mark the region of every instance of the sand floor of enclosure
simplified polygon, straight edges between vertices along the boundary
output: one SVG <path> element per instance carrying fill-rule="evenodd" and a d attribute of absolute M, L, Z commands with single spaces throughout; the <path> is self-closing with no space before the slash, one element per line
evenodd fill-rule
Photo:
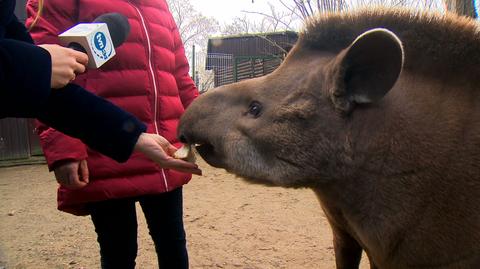
<path fill-rule="evenodd" d="M 215 169 L 200 161 L 205 176 L 195 178 L 184 187 L 184 217 L 186 228 L 191 268 L 335 268 L 330 228 L 312 191 L 305 189 L 298 190 L 277 188 L 248 184 L 223 170 Z M 95 233 L 89 217 L 77 217 L 56 210 L 56 182 L 45 165 L 33 165 L 5 168 L 0 168 L 0 269 L 28 269 L 99 268 L 99 256 Z M 142 214 L 139 213 L 139 248 L 136 268 L 144 269 L 157 268 L 155 252 Z M 363 258 L 362 269 L 367 268 L 368 263 Z"/>

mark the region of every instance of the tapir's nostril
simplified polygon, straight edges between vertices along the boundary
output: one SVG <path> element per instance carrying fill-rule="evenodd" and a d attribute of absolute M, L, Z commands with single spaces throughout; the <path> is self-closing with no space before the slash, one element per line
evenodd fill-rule
<path fill-rule="evenodd" d="M 180 141 L 181 142 L 185 144 L 189 143 L 188 142 L 186 136 L 183 134 L 182 133 L 179 137 Z"/>

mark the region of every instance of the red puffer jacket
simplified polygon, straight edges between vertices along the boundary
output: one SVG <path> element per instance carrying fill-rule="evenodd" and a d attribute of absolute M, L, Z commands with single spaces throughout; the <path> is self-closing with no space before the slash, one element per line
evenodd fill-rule
<path fill-rule="evenodd" d="M 179 143 L 176 139 L 176 130 L 179 119 L 187 106 L 198 96 L 198 92 L 188 73 L 189 68 L 179 33 L 165 0 L 110 0 L 106 1 L 86 0 L 49 0 L 44 2 L 43 12 L 40 19 L 30 32 L 37 44 L 59 43 L 57 35 L 80 22 L 90 22 L 100 15 L 111 12 L 119 12 L 128 18 L 131 30 L 126 42 L 116 50 L 117 55 L 98 70 L 90 70 L 84 75 L 78 76 L 75 82 L 98 95 L 103 97 L 135 115 L 148 126 L 147 132 L 159 134 L 179 148 Z M 188 182 L 191 175 L 161 168 L 140 154 L 134 154 L 127 163 L 120 164 L 88 148 L 80 141 L 62 134 L 52 128 L 40 127 L 40 136 L 43 149 L 50 169 L 59 161 L 87 159 L 90 175 L 90 184 L 79 190 L 69 190 L 60 186 L 58 192 L 58 209 L 77 215 L 89 214 L 85 207 L 86 203 L 109 199 L 140 196 L 160 193 L 172 190 Z M 28 18 L 27 26 L 31 25 L 38 8 L 38 0 L 30 0 L 27 5 Z"/>

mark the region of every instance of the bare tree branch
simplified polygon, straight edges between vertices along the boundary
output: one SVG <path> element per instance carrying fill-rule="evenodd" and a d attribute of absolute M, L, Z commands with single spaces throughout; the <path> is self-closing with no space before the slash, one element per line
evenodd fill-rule
<path fill-rule="evenodd" d="M 190 49 L 192 45 L 197 44 L 202 46 L 200 47 L 206 47 L 208 36 L 218 31 L 219 27 L 218 23 L 215 19 L 206 17 L 201 14 L 197 11 L 195 9 L 189 0 L 175 1 L 177 0 L 167 0 L 168 5 L 177 25 L 178 30 L 181 36 L 188 57 L 191 53 Z"/>
<path fill-rule="evenodd" d="M 279 20 L 273 16 L 269 14 L 264 13 L 255 11 L 250 11 L 242 10 L 241 12 L 249 14 L 254 14 L 261 15 L 265 17 L 270 18 L 276 22 L 284 25 L 287 29 L 292 30 L 293 30 L 288 23 L 287 23 L 283 21 Z"/>

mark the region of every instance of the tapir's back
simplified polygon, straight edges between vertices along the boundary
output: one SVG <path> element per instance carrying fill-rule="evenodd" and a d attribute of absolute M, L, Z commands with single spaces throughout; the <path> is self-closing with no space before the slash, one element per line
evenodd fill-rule
<path fill-rule="evenodd" d="M 465 17 L 461 17 L 454 14 L 442 14 L 423 12 L 414 12 L 403 9 L 374 9 L 357 12 L 340 14 L 336 13 L 318 16 L 309 21 L 300 39 L 299 43 L 303 46 L 336 53 L 347 47 L 360 35 L 366 31 L 376 28 L 385 28 L 396 34 L 403 43 L 405 55 L 404 69 L 436 77 L 444 75 L 452 76 L 469 74 L 471 79 L 480 80 L 477 75 L 480 71 L 480 31 L 479 25 L 475 20 Z"/>

